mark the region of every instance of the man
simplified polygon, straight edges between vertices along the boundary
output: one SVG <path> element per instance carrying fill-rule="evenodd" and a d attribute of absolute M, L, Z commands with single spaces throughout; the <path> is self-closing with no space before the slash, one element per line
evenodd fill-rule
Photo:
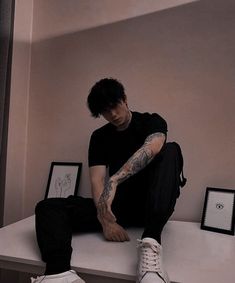
<path fill-rule="evenodd" d="M 170 282 L 162 264 L 162 257 L 161 234 L 164 226 L 173 212 L 176 201 L 180 194 L 179 189 L 185 182 L 185 177 L 181 178 L 183 159 L 179 145 L 175 143 L 166 143 L 167 125 L 164 119 L 157 114 L 132 112 L 128 106 L 127 99 L 123 85 L 117 80 L 110 78 L 105 78 L 96 83 L 92 88 L 88 97 L 88 106 L 93 116 L 97 118 L 101 115 L 107 120 L 107 124 L 93 132 L 90 140 L 89 151 L 89 166 L 93 200 L 89 198 L 76 197 L 49 199 L 40 202 L 36 208 L 36 229 L 38 242 L 42 257 L 46 264 L 45 275 L 31 281 L 36 283 L 41 282 L 67 282 L 80 283 L 84 281 L 70 269 L 70 260 L 72 251 L 71 244 L 72 232 L 85 232 L 102 230 L 105 238 L 109 241 L 128 241 L 129 237 L 125 228 L 132 226 L 140 226 L 144 228 L 141 240 L 138 240 L 139 246 L 139 253 L 136 283 L 165 283 Z"/>

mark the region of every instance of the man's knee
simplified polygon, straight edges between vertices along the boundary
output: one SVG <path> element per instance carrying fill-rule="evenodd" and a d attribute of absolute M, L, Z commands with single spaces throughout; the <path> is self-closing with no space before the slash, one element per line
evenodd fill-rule
<path fill-rule="evenodd" d="M 164 158 L 166 161 L 168 165 L 171 164 L 174 166 L 176 174 L 177 174 L 178 178 L 179 186 L 182 187 L 186 184 L 187 180 L 184 176 L 183 171 L 184 161 L 182 153 L 181 148 L 176 142 L 172 142 L 170 143 L 166 143 L 164 151 Z"/>
<path fill-rule="evenodd" d="M 49 209 L 54 209 L 55 205 L 56 205 L 57 199 L 50 198 L 48 199 L 42 200 L 37 203 L 35 209 L 35 214 L 38 215 L 44 214 L 49 211 L 51 210 Z"/>
<path fill-rule="evenodd" d="M 45 212 L 46 206 L 47 208 L 47 204 L 46 200 L 42 200 L 36 204 L 35 210 L 35 214 L 38 215 L 42 213 L 44 210 Z"/>
<path fill-rule="evenodd" d="M 175 142 L 170 142 L 166 143 L 162 149 L 163 154 L 166 154 L 171 156 L 175 156 L 179 154 L 180 150 L 180 149 L 179 145 Z"/>
<path fill-rule="evenodd" d="M 175 142 L 168 142 L 170 143 L 166 143 L 162 149 L 161 153 L 164 157 L 164 159 L 170 161 L 171 163 L 174 159 L 178 165 L 181 170 L 183 166 L 183 158 L 180 146 Z"/>

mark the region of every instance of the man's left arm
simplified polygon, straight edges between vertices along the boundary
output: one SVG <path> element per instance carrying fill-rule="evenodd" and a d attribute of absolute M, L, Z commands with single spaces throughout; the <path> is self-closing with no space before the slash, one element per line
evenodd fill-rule
<path fill-rule="evenodd" d="M 148 136 L 143 144 L 127 161 L 115 174 L 111 176 L 105 186 L 102 194 L 100 198 L 98 206 L 99 214 L 105 217 L 107 213 L 107 209 L 110 209 L 113 200 L 115 195 L 117 186 L 130 177 L 134 175 L 147 166 L 154 158 L 160 151 L 165 142 L 166 138 L 165 134 L 160 132 L 156 132 Z"/>

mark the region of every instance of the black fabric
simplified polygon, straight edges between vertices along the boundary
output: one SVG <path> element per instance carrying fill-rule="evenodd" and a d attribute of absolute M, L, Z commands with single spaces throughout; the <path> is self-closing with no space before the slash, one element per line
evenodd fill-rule
<path fill-rule="evenodd" d="M 176 201 L 180 193 L 180 174 L 182 170 L 182 161 L 183 159 L 179 145 L 175 143 L 166 143 L 161 151 L 151 163 L 144 169 L 146 178 L 143 186 L 135 187 L 124 186 L 118 189 L 112 207 L 114 213 L 117 218 L 117 222 L 124 227 L 137 226 L 143 227 L 144 231 L 142 237 L 148 237 L 155 238 L 160 244 L 161 240 L 161 234 L 165 224 L 173 212 Z M 100 231 L 102 227 L 96 217 L 96 209 L 92 199 L 72 196 L 66 199 L 57 198 L 44 200 L 39 203 L 36 208 L 36 230 L 39 247 L 42 255 L 42 259 L 46 262 L 46 274 L 58 273 L 70 269 L 70 259 L 72 251 L 71 242 L 72 233 L 81 232 Z"/>
<path fill-rule="evenodd" d="M 72 251 L 71 242 L 73 232 L 89 232 L 101 230 L 101 226 L 96 216 L 96 209 L 92 199 L 88 198 L 84 198 L 77 196 L 71 196 L 67 198 L 52 198 L 46 199 L 38 203 L 35 210 L 36 220 L 36 230 L 38 245 L 40 249 L 42 260 L 47 263 L 45 274 L 54 274 L 66 271 L 70 269 L 70 260 Z"/>
<path fill-rule="evenodd" d="M 109 169 L 109 174 L 111 175 L 115 173 L 143 144 L 146 138 L 151 134 L 158 132 L 167 133 L 167 123 L 162 117 L 157 114 L 155 114 L 132 112 L 132 118 L 131 122 L 129 126 L 126 130 L 122 131 L 117 131 L 113 125 L 109 123 L 93 132 L 90 140 L 89 151 L 89 166 L 102 165 L 106 165 Z"/>
<path fill-rule="evenodd" d="M 89 148 L 89 166 L 100 165 L 105 165 L 108 167 L 110 176 L 117 172 L 128 159 L 141 147 L 148 136 L 157 132 L 161 132 L 167 135 L 167 123 L 159 114 L 155 114 L 132 112 L 132 119 L 128 128 L 123 131 L 117 131 L 113 125 L 109 123 L 95 131 L 91 136 Z M 146 173 L 149 170 L 146 168 L 128 179 L 118 186 L 117 195 L 117 199 L 123 198 L 128 199 L 133 196 L 138 197 L 143 197 L 144 192 L 143 188 L 145 185 L 145 181 L 147 177 Z"/>
<path fill-rule="evenodd" d="M 146 215 L 145 229 L 143 233 L 142 238 L 147 237 L 155 238 L 161 244 L 161 234 L 164 226 L 174 211 L 176 201 L 180 194 L 181 178 L 180 176 L 183 168 L 183 158 L 182 153 L 180 147 L 177 143 L 173 142 L 165 144 L 160 153 L 156 157 L 154 161 L 150 165 L 149 174 L 147 180 L 148 194 L 146 204 L 147 204 Z"/>

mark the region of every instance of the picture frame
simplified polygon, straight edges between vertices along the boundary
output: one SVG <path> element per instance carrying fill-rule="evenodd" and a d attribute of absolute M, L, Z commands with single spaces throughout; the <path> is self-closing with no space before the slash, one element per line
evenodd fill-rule
<path fill-rule="evenodd" d="M 65 198 L 69 196 L 70 195 L 77 195 L 80 179 L 82 167 L 82 163 L 80 162 L 52 162 L 50 168 L 46 191 L 45 195 L 45 199 L 50 198 Z"/>
<path fill-rule="evenodd" d="M 230 189 L 216 188 L 207 187 L 206 191 L 204 204 L 201 222 L 201 229 L 225 234 L 234 235 L 235 225 L 235 190 Z"/>

